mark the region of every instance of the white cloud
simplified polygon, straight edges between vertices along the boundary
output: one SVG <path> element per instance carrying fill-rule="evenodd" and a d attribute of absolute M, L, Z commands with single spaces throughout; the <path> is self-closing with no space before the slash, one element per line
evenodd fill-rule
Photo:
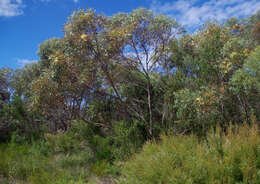
<path fill-rule="evenodd" d="M 33 60 L 25 59 L 18 58 L 16 59 L 19 65 L 23 67 L 24 66 L 28 64 L 37 62 L 37 60 Z"/>
<path fill-rule="evenodd" d="M 257 12 L 257 10 L 260 10 L 260 0 L 210 0 L 205 2 L 197 0 L 179 0 L 166 3 L 162 3 L 163 1 L 158 0 L 154 0 L 150 6 L 151 9 L 158 13 L 163 13 L 173 17 L 179 22 L 186 26 L 191 28 L 202 24 L 211 19 L 215 19 L 219 21 L 222 21 L 231 17 L 243 17 L 248 16 Z"/>
<path fill-rule="evenodd" d="M 23 0 L 0 0 L 0 16 L 10 17 L 15 16 L 17 16 L 23 14 L 22 8 L 24 7 L 22 1 Z"/>
<path fill-rule="evenodd" d="M 55 0 L 39 0 L 42 2 L 50 2 Z M 80 0 L 71 0 L 75 3 L 76 3 Z"/>
<path fill-rule="evenodd" d="M 52 0 L 39 0 L 42 2 L 50 2 Z"/>
<path fill-rule="evenodd" d="M 1 16 L 6 17 L 11 17 L 21 15 L 23 14 L 23 10 L 22 9 L 26 6 L 23 4 L 23 0 L 0 0 L 0 18 Z M 41 2 L 50 2 L 54 0 L 52 0 L 38 0 Z M 76 3 L 80 0 L 71 0 L 75 3 Z"/>

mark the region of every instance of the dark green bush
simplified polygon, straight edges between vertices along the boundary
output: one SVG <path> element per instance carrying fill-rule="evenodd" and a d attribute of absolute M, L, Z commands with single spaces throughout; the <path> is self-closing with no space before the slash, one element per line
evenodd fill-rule
<path fill-rule="evenodd" d="M 135 121 L 133 124 L 127 123 L 122 121 L 114 124 L 113 130 L 115 134 L 113 138 L 113 154 L 115 158 L 120 160 L 129 158 L 129 157 L 139 149 L 141 148 L 145 141 L 145 127 L 144 123 Z"/>

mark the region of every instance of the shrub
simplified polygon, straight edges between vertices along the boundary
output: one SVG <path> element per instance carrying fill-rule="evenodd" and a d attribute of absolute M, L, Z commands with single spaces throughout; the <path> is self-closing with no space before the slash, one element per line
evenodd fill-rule
<path fill-rule="evenodd" d="M 45 134 L 45 138 L 49 147 L 50 147 L 52 151 L 58 153 L 56 152 L 70 153 L 75 152 L 73 151 L 79 150 L 80 146 L 80 140 L 77 139 L 72 133 L 58 132 L 56 134 L 52 134 L 48 133 Z"/>
<path fill-rule="evenodd" d="M 61 168 L 72 167 L 81 167 L 85 165 L 88 165 L 91 160 L 93 159 L 93 155 L 89 152 L 82 151 L 75 153 L 71 155 L 65 155 L 61 157 L 59 161 L 59 165 Z"/>
<path fill-rule="evenodd" d="M 207 88 L 202 88 L 198 91 L 194 91 L 187 89 L 180 90 L 175 93 L 175 100 L 173 108 L 176 112 L 176 117 L 175 124 L 178 132 L 190 133 L 194 133 L 200 136 L 204 136 L 207 131 L 210 127 L 214 127 L 219 122 L 223 122 L 221 113 L 218 108 L 220 99 L 220 97 L 217 90 L 213 88 L 209 88 L 205 87 Z"/>
<path fill-rule="evenodd" d="M 3 148 L 4 149 L 0 151 L 0 174 L 9 179 L 13 179 L 12 178 L 24 180 L 25 179 L 29 176 L 43 168 L 45 168 L 46 164 L 46 159 L 43 155 L 35 153 L 34 150 L 36 149 L 31 149 L 32 147 L 27 144 L 25 144 L 19 145 L 13 142 L 12 142 L 8 145 L 2 146 Z"/>
<path fill-rule="evenodd" d="M 98 161 L 94 163 L 91 165 L 91 169 L 92 173 L 93 173 L 97 176 L 100 177 L 104 177 L 109 171 L 110 164 L 107 161 L 103 160 L 102 161 Z"/>
<path fill-rule="evenodd" d="M 86 166 L 91 165 L 88 163 L 92 156 L 89 152 L 79 151 L 75 153 L 71 154 L 65 154 L 62 152 L 56 153 L 48 151 L 48 144 L 43 141 L 39 142 L 35 142 L 30 145 L 28 144 L 18 144 L 13 141 L 10 144 L 0 145 L 0 177 L 4 176 L 3 177 L 8 183 L 12 183 L 14 181 L 18 181 L 22 183 L 41 184 L 65 184 L 84 183 L 89 176 L 90 173 L 88 172 L 89 168 Z"/>
<path fill-rule="evenodd" d="M 113 128 L 115 135 L 113 138 L 113 154 L 115 158 L 120 160 L 122 159 L 126 159 L 128 158 L 140 148 L 141 148 L 145 141 L 144 132 L 144 123 L 135 121 L 134 123 L 129 125 L 125 122 L 121 122 L 115 123 L 114 127 Z"/>
<path fill-rule="evenodd" d="M 137 154 L 127 162 L 122 171 L 122 176 L 118 183 L 131 184 L 135 184 L 139 183 L 146 184 L 168 183 L 181 184 L 189 184 L 194 183 L 200 184 L 223 183 L 227 184 L 240 183 L 249 183 L 256 184 L 260 182 L 260 171 L 259 167 L 260 149 L 260 137 L 258 133 L 258 128 L 255 124 L 251 127 L 244 125 L 241 127 L 229 127 L 229 129 L 225 135 L 221 135 L 220 130 L 208 132 L 207 140 L 199 141 L 197 137 L 192 135 L 186 136 L 188 135 L 162 136 L 160 145 L 151 141 L 145 145 L 141 153 Z"/>

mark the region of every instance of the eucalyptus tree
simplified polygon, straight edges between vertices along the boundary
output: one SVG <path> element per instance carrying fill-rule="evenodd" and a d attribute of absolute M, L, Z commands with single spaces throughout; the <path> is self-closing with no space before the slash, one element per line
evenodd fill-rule
<path fill-rule="evenodd" d="M 5 102 L 9 100 L 10 99 L 10 95 L 9 88 L 10 78 L 11 70 L 7 68 L 2 68 L 4 69 L 0 69 L 0 102 Z"/>
<path fill-rule="evenodd" d="M 118 39 L 125 40 L 124 46 L 121 50 L 118 62 L 128 70 L 137 72 L 144 78 L 145 86 L 138 86 L 140 87 L 144 87 L 146 92 L 146 103 L 148 106 L 148 119 L 146 115 L 141 115 L 142 109 L 138 109 L 138 102 L 135 106 L 136 101 L 132 101 L 132 109 L 134 109 L 134 113 L 138 113 L 142 120 L 146 122 L 148 129 L 149 135 L 153 137 L 153 112 L 155 108 L 155 104 L 152 104 L 152 80 L 157 80 L 157 78 L 161 76 L 157 74 L 163 73 L 166 68 L 163 67 L 168 65 L 167 64 L 169 57 L 169 47 L 170 41 L 183 31 L 182 27 L 173 19 L 163 15 L 157 15 L 150 10 L 144 9 L 140 9 L 134 10 L 128 14 L 121 13 L 113 16 L 112 23 L 117 26 L 116 31 L 119 32 Z M 134 80 L 127 80 L 133 85 L 139 84 Z"/>

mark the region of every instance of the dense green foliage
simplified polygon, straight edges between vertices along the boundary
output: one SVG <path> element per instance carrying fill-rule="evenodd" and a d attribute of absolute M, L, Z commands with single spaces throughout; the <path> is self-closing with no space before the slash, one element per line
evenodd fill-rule
<path fill-rule="evenodd" d="M 219 129 L 208 133 L 207 140 L 199 141 L 197 137 L 193 135 L 187 136 L 188 135 L 161 136 L 162 141 L 159 143 L 150 142 L 145 145 L 141 153 L 137 154 L 134 158 L 128 161 L 123 168 L 121 179 L 119 183 L 126 184 L 156 184 L 160 183 L 175 184 L 209 184 L 216 183 L 235 184 L 233 183 L 248 184 L 246 183 L 256 184 L 260 182 L 260 146 L 259 148 L 260 140 L 257 126 L 250 127 L 246 125 L 239 127 L 229 127 L 227 134 L 222 135 Z"/>
<path fill-rule="evenodd" d="M 0 183 L 2 177 L 6 182 L 55 183 L 98 183 L 97 179 L 106 180 L 110 177 L 119 177 L 121 182 L 140 183 L 182 183 L 185 179 L 189 183 L 231 183 L 240 182 L 255 183 L 259 181 L 257 168 L 249 171 L 250 164 L 256 164 L 252 159 L 258 157 L 254 147 L 259 141 L 259 136 L 248 132 L 249 136 L 242 139 L 246 132 L 245 127 L 231 135 L 229 125 L 236 126 L 246 123 L 250 125 L 253 117 L 255 124 L 260 121 L 260 11 L 246 19 L 232 18 L 223 23 L 209 22 L 193 33 L 189 33 L 171 17 L 156 14 L 150 10 L 140 8 L 128 13 L 120 13 L 110 16 L 99 14 L 90 9 L 74 11 L 63 27 L 64 37 L 50 39 L 41 44 L 38 51 L 39 61 L 27 65 L 20 69 L 13 70 L 5 68 L 0 69 L 0 140 L 2 144 L 0 152 Z M 142 148 L 146 141 L 157 141 L 162 139 L 161 145 L 146 144 L 143 151 L 125 166 L 120 177 L 122 164 Z M 218 127 L 220 134 L 206 134 Z M 178 165 L 168 166 L 173 162 Z M 209 164 L 216 164 L 215 169 Z M 150 175 L 147 169 L 152 168 Z M 223 175 L 223 182 L 219 177 Z M 172 135 L 168 137 L 159 135 Z M 236 147 L 230 146 L 230 142 Z M 154 160 L 157 154 L 158 160 Z M 160 164 L 164 164 L 160 170 Z"/>
<path fill-rule="evenodd" d="M 20 138 L 14 135 L 13 134 L 12 139 L 9 144 L 2 144 L 0 151 L 0 182 L 6 183 L 13 182 L 19 183 L 48 184 L 72 184 L 76 183 L 81 184 L 93 181 L 94 182 L 109 176 L 117 176 L 120 168 L 112 165 L 112 159 L 114 156 L 109 147 L 109 140 L 98 135 L 94 134 L 94 129 L 87 124 L 79 122 L 74 122 L 69 132 L 59 132 L 55 134 L 46 133 L 43 139 L 31 142 L 30 144 L 17 142 Z"/>

